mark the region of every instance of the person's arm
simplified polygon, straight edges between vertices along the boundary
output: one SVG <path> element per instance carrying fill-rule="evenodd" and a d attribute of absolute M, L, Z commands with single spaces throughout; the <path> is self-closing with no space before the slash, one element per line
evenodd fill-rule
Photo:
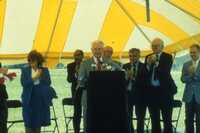
<path fill-rule="evenodd" d="M 183 83 L 189 83 L 193 81 L 193 77 L 189 74 L 187 68 L 188 70 L 187 64 L 184 64 L 182 69 L 181 80 Z"/>
<path fill-rule="evenodd" d="M 86 76 L 87 74 L 86 63 L 84 62 L 82 62 L 80 66 L 80 67 L 78 75 L 78 83 L 77 88 L 81 87 L 85 87 L 86 83 L 87 79 L 88 80 Z"/>
<path fill-rule="evenodd" d="M 33 81 L 31 75 L 28 75 L 27 68 L 25 68 L 21 70 L 21 76 L 20 80 L 21 84 L 24 88 L 28 88 L 29 86 L 33 86 Z"/>
<path fill-rule="evenodd" d="M 147 70 L 150 71 L 150 69 L 152 65 L 152 60 L 151 55 L 149 55 L 145 57 L 145 62 L 144 63 Z"/>
<path fill-rule="evenodd" d="M 6 75 L 8 73 L 8 69 L 6 68 L 0 68 L 0 73 L 3 73 L 1 74 Z"/>
<path fill-rule="evenodd" d="M 128 68 L 127 64 L 124 64 L 122 67 L 122 68 L 125 72 L 125 76 L 126 84 L 128 84 L 130 79 L 129 80 L 130 76 L 129 74 L 131 73 L 128 73 Z"/>
<path fill-rule="evenodd" d="M 112 67 L 114 67 L 116 71 L 122 71 L 122 67 L 118 64 L 116 62 L 112 61 Z"/>
<path fill-rule="evenodd" d="M 51 80 L 48 68 L 43 68 L 41 69 L 42 73 L 41 71 L 40 81 L 41 83 L 49 86 L 51 85 Z"/>
<path fill-rule="evenodd" d="M 193 70 L 192 74 L 191 74 L 193 78 L 194 81 L 200 82 L 200 71 L 198 71 L 198 67 L 197 69 L 196 67 L 197 71 Z M 193 69 L 194 69 L 194 68 L 193 67 Z"/>
<path fill-rule="evenodd" d="M 157 70 L 158 75 L 164 76 L 169 75 L 170 75 L 171 70 L 173 62 L 173 57 L 170 55 L 166 56 L 165 58 L 161 58 L 161 59 L 158 66 L 156 70 Z"/>
<path fill-rule="evenodd" d="M 75 76 L 75 74 L 73 70 L 74 69 L 76 69 L 71 67 L 73 66 L 69 64 L 68 66 L 67 64 L 67 81 L 71 83 L 71 82 L 75 82 L 77 79 Z M 75 67 L 75 66 L 74 65 L 74 67 Z M 77 74 L 77 76 L 78 76 L 78 75 Z"/>

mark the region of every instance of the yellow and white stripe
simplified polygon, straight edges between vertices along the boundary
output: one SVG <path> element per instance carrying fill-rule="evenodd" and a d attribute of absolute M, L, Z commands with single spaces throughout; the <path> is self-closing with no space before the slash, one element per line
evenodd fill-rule
<path fill-rule="evenodd" d="M 0 0 L 0 47 L 1 45 L 1 44 L 3 32 L 4 21 L 6 6 L 6 0 Z"/>
<path fill-rule="evenodd" d="M 111 3 L 111 0 L 79 0 L 78 3 L 76 13 L 72 22 L 72 26 L 67 40 L 66 45 L 64 49 L 65 52 L 69 51 L 73 51 L 77 49 L 78 48 L 88 52 L 89 50 L 90 52 L 91 42 L 94 40 L 98 39 L 99 32 L 100 32 L 103 25 L 104 20 L 107 12 Z"/>
<path fill-rule="evenodd" d="M 151 40 L 156 37 L 161 37 L 165 41 L 167 52 L 173 52 L 181 50 L 189 47 L 192 42 L 198 42 L 200 39 L 200 22 L 198 18 L 200 18 L 200 0 L 167 0 L 180 8 L 176 7 L 164 0 L 150 1 L 151 21 L 146 23 L 146 16 L 145 1 L 141 0 L 27 0 L 0 0 L 0 58 L 26 58 L 27 53 L 31 50 L 35 49 L 45 54 L 47 57 L 48 64 L 51 66 L 58 63 L 58 61 L 61 56 L 72 57 L 72 53 L 77 49 L 81 49 L 85 52 L 90 52 L 91 42 L 94 40 L 99 39 L 103 40 L 106 44 L 112 46 L 117 54 L 128 51 L 129 49 L 134 47 L 139 48 L 146 53 L 150 50 L 149 43 L 142 32 Z M 194 16 L 196 16 L 196 18 L 192 17 L 188 14 L 183 12 L 181 9 L 185 10 Z M 134 23 L 131 19 L 135 19 Z M 127 13 L 124 12 L 125 9 Z M 140 31 L 138 28 L 139 25 Z"/>
<path fill-rule="evenodd" d="M 40 16 L 40 14 L 42 2 L 41 0 L 7 0 L 6 11 L 4 25 L 3 30 L 2 41 L 0 51 L 1 54 L 23 54 L 29 52 L 32 48 L 35 35 Z"/>

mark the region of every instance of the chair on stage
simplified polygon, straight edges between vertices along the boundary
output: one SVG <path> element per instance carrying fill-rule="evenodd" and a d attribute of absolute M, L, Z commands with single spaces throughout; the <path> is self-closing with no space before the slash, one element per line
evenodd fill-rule
<path fill-rule="evenodd" d="M 172 124 L 174 132 L 175 133 L 176 133 L 177 128 L 179 120 L 181 113 L 182 105 L 182 101 L 180 100 L 174 100 L 172 104 L 173 106 L 172 120 Z M 161 119 L 161 122 L 163 122 L 163 119 Z"/>
<path fill-rule="evenodd" d="M 149 127 L 151 120 L 148 112 L 146 112 L 146 115 L 144 121 L 144 125 L 146 129 L 146 132 L 148 133 L 149 131 Z M 137 122 L 137 116 L 136 118 L 135 113 L 132 114 L 134 114 L 132 120 Z M 136 127 L 135 125 L 134 127 Z"/>
<path fill-rule="evenodd" d="M 56 115 L 55 108 L 53 104 L 53 102 L 50 107 L 50 109 L 51 113 L 50 111 L 51 117 L 51 122 L 52 122 L 54 123 L 53 128 L 54 129 L 50 129 L 50 128 L 52 124 L 52 123 L 51 124 L 50 126 L 46 127 L 42 127 L 42 131 L 40 132 L 50 132 L 55 133 L 57 130 L 57 133 L 59 133 L 59 129 L 57 120 L 58 120 L 57 116 Z M 48 129 L 48 130 L 45 129 L 49 128 Z"/>
<path fill-rule="evenodd" d="M 62 98 L 62 103 L 64 116 L 66 131 L 66 133 L 70 133 L 68 132 L 75 130 L 71 127 L 73 127 L 73 115 L 74 103 L 72 98 L 64 98 L 63 100 Z"/>
<path fill-rule="evenodd" d="M 23 124 L 24 122 L 22 118 L 23 117 L 19 118 L 17 118 L 15 117 L 21 116 L 22 109 L 22 104 L 20 100 L 8 100 L 7 103 L 9 114 L 11 113 L 15 113 L 16 114 L 13 118 L 12 116 L 12 120 L 11 118 L 8 118 L 7 124 L 8 122 L 8 128 L 7 126 L 8 130 L 16 124 L 21 124 L 19 123 Z"/>
<path fill-rule="evenodd" d="M 178 112 L 177 117 L 176 116 L 174 120 L 173 118 L 175 117 L 172 117 L 172 123 L 175 123 L 173 125 L 174 131 L 175 133 L 178 125 L 178 124 L 181 113 L 182 105 L 182 101 L 180 100 L 174 100 L 173 105 L 173 109 L 177 109 Z"/>

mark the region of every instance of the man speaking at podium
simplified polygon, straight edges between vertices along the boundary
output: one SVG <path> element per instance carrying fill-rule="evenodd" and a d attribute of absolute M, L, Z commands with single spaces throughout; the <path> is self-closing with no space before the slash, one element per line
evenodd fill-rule
<path fill-rule="evenodd" d="M 87 101 L 87 91 L 85 90 L 87 89 L 88 85 L 89 73 L 92 71 L 110 71 L 121 70 L 120 66 L 112 61 L 111 59 L 107 59 L 103 58 L 103 52 L 104 44 L 102 41 L 98 40 L 97 40 L 93 42 L 92 43 L 91 49 L 92 55 L 92 57 L 82 62 L 80 68 L 78 79 L 79 82 L 77 88 L 80 87 L 86 88 L 83 90 L 82 99 L 83 112 L 84 126 L 84 133 L 86 133 L 87 124 L 86 123 L 86 119 Z"/>

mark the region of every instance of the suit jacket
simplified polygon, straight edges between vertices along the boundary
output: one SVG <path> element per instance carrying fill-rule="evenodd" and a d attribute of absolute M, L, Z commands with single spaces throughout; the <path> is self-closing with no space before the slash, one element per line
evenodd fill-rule
<path fill-rule="evenodd" d="M 200 63 L 197 65 L 196 72 L 194 76 L 190 76 L 188 73 L 188 68 L 192 65 L 192 61 L 191 60 L 184 63 L 182 70 L 181 81 L 186 84 L 183 97 L 183 101 L 187 103 L 191 102 L 191 101 L 193 97 L 193 95 L 195 99 L 198 104 L 200 104 Z"/>
<path fill-rule="evenodd" d="M 3 100 L 7 99 L 8 97 L 7 91 L 6 90 L 6 86 L 4 84 L 0 84 L 0 101 Z"/>
<path fill-rule="evenodd" d="M 0 84 L 0 100 L 4 100 L 8 98 L 8 95 L 6 90 L 6 86 L 4 84 Z M 1 61 L 0 63 L 0 69 L 2 66 Z"/>
<path fill-rule="evenodd" d="M 88 87 L 88 83 L 89 75 L 91 71 L 95 71 L 95 64 L 96 66 L 94 59 L 92 58 L 90 58 L 82 62 L 79 70 L 79 74 L 78 79 L 80 83 L 80 87 L 86 88 Z M 113 60 L 105 59 L 103 57 L 103 63 L 107 64 L 111 66 L 112 66 L 113 70 L 121 70 L 121 67 L 117 64 L 112 61 Z M 83 91 L 82 98 L 82 105 L 85 107 L 87 107 L 87 92 L 85 91 Z"/>
<path fill-rule="evenodd" d="M 173 60 L 172 55 L 168 54 L 169 53 L 162 52 L 160 56 L 159 63 L 158 67 L 155 68 L 155 74 L 157 77 L 160 83 L 160 90 L 158 90 L 161 96 L 172 97 L 173 97 L 173 95 L 177 93 L 177 88 L 175 83 L 170 73 L 171 72 L 171 68 L 173 63 Z M 151 83 L 151 79 L 152 73 L 151 74 L 149 70 L 148 73 L 148 85 L 150 89 L 152 87 Z M 147 66 L 146 62 L 149 55 L 150 57 L 152 54 L 148 55 L 147 55 L 145 59 L 145 63 Z"/>
<path fill-rule="evenodd" d="M 89 59 L 88 59 L 82 62 L 80 67 L 78 79 L 80 81 L 80 85 L 83 87 L 87 87 L 87 84 L 89 83 L 87 83 L 89 76 L 90 71 L 95 71 L 95 65 L 96 65 L 94 60 L 95 59 L 91 58 Z M 113 61 L 109 59 L 104 59 L 103 57 L 103 62 L 101 63 L 105 64 L 104 63 L 111 66 L 113 70 L 121 70 L 121 67 Z"/>
<path fill-rule="evenodd" d="M 21 79 L 20 79 L 22 87 L 23 87 L 22 95 L 21 96 L 22 100 L 22 104 L 25 105 L 29 104 L 31 99 L 32 91 L 32 90 L 34 86 L 34 85 L 33 81 L 31 77 L 32 73 L 31 71 L 31 67 L 27 66 L 29 67 L 24 67 L 21 72 Z M 52 88 L 50 87 L 51 83 L 50 75 L 48 69 L 43 67 L 41 68 L 42 70 L 42 74 L 40 78 L 40 84 L 36 86 L 41 88 L 41 94 L 44 98 L 44 102 L 49 105 L 51 104 L 51 101 L 53 97 L 54 99 L 54 94 Z"/>
<path fill-rule="evenodd" d="M 146 88 L 147 82 L 146 84 L 147 71 L 145 65 L 143 63 L 139 62 L 137 68 L 137 72 L 135 80 L 132 81 L 132 89 L 129 93 L 129 101 L 130 99 L 132 103 L 145 103 L 146 101 L 147 89 L 146 91 L 147 86 Z M 123 65 L 123 69 L 127 70 L 126 71 L 131 68 L 131 64 L 129 63 Z"/>
<path fill-rule="evenodd" d="M 74 75 L 76 74 L 76 64 L 77 63 L 73 62 L 67 65 L 67 81 L 71 83 L 72 96 L 74 96 L 76 90 L 75 89 L 77 85 L 78 75 Z"/>

